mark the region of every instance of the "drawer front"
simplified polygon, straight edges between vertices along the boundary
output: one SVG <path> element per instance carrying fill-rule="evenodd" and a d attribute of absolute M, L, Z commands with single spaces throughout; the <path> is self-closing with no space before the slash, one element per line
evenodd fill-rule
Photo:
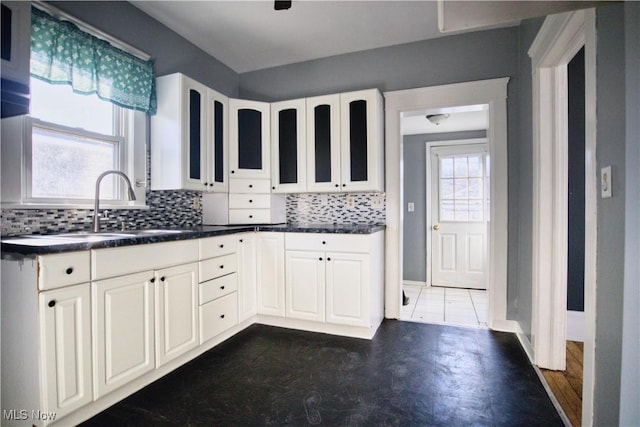
<path fill-rule="evenodd" d="M 271 183 L 270 179 L 265 180 L 251 179 L 230 179 L 229 188 L 229 193 L 252 194 L 271 194 Z"/>
<path fill-rule="evenodd" d="M 325 233 L 285 233 L 285 250 L 292 250 L 328 251 L 335 252 L 347 252 L 366 253 L 370 252 L 370 235 L 364 235 L 337 234 Z"/>
<path fill-rule="evenodd" d="M 204 259 L 212 258 L 236 252 L 237 246 L 237 239 L 235 235 L 231 234 L 232 235 L 219 236 L 208 238 L 199 239 L 199 259 L 203 260 Z"/>
<path fill-rule="evenodd" d="M 229 224 L 259 224 L 270 223 L 271 221 L 270 209 L 229 209 Z"/>
<path fill-rule="evenodd" d="M 91 251 L 91 280 L 97 280 L 147 270 L 151 270 L 183 264 L 187 264 L 198 260 L 198 240 L 182 240 L 177 242 L 156 243 L 149 245 L 136 245 L 119 248 L 95 249 Z"/>
<path fill-rule="evenodd" d="M 236 209 L 269 209 L 271 206 L 271 196 L 267 194 L 229 194 L 229 208 Z"/>
<path fill-rule="evenodd" d="M 237 271 L 237 257 L 235 253 L 233 254 L 225 255 L 223 256 L 205 260 L 199 262 L 199 281 L 203 282 L 223 276 Z"/>
<path fill-rule="evenodd" d="M 202 305 L 228 294 L 237 291 L 238 284 L 237 277 L 237 273 L 232 273 L 200 284 L 199 295 L 199 304 Z"/>
<path fill-rule="evenodd" d="M 38 289 L 43 290 L 52 289 L 90 281 L 90 251 L 83 251 L 81 252 L 75 252 L 49 255 L 38 257 L 39 272 L 38 273 Z"/>
<path fill-rule="evenodd" d="M 216 336 L 234 326 L 238 323 L 238 308 L 237 291 L 230 294 L 210 302 L 199 307 L 200 323 L 200 342 L 201 344 Z"/>

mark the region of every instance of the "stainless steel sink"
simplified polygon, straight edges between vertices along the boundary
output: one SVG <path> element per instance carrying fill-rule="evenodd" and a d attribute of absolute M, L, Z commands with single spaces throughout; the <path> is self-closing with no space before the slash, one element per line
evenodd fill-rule
<path fill-rule="evenodd" d="M 162 229 L 143 229 L 139 230 L 127 230 L 120 233 L 126 234 L 143 235 L 150 235 L 171 234 L 175 234 L 187 232 L 188 230 L 163 229 Z"/>
<path fill-rule="evenodd" d="M 168 234 L 176 234 L 186 232 L 189 230 L 161 229 L 141 229 L 137 230 L 116 231 L 100 232 L 73 232 L 47 236 L 53 238 L 58 238 L 73 239 L 91 241 L 110 240 L 117 239 L 138 237 L 159 235 Z"/>

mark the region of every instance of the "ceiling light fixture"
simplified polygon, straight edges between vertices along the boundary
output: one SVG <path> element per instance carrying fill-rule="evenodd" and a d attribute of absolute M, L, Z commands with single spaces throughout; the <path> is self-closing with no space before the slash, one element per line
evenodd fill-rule
<path fill-rule="evenodd" d="M 274 3 L 274 10 L 287 10 L 291 8 L 292 2 L 291 0 L 275 0 Z"/>
<path fill-rule="evenodd" d="M 426 115 L 426 119 L 430 122 L 436 125 L 438 125 L 450 117 L 450 114 L 428 114 L 430 115 Z"/>

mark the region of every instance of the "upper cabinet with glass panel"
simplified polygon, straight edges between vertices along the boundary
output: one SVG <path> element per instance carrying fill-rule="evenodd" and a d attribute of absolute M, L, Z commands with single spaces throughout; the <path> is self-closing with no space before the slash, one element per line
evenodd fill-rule
<path fill-rule="evenodd" d="M 228 133 L 227 129 L 228 111 L 228 98 L 198 82 L 180 73 L 157 78 L 158 111 L 151 119 L 151 189 L 156 190 L 173 190 L 178 189 L 221 192 L 228 192 L 227 171 Z"/>
<path fill-rule="evenodd" d="M 271 180 L 273 193 L 306 192 L 306 137 L 305 123 L 306 119 L 305 110 L 305 99 L 298 100 L 284 101 L 271 104 L 271 118 L 272 142 L 271 165 L 272 175 Z"/>
<path fill-rule="evenodd" d="M 270 179 L 270 153 L 271 149 L 270 130 L 270 103 L 236 99 L 229 99 L 229 139 L 230 143 L 229 160 L 230 178 L 245 178 Z"/>

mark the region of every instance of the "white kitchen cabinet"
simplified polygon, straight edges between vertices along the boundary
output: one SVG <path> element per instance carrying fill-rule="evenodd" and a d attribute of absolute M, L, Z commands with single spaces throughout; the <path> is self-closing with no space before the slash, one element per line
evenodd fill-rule
<path fill-rule="evenodd" d="M 338 192 L 341 188 L 341 167 L 340 94 L 329 95 L 307 98 L 306 102 L 307 158 L 307 192 Z"/>
<path fill-rule="evenodd" d="M 369 304 L 371 283 L 370 270 L 370 258 L 368 254 L 329 252 L 326 256 L 326 322 L 354 326 L 370 326 L 370 308 Z"/>
<path fill-rule="evenodd" d="M 94 355 L 95 395 L 99 398 L 150 371 L 155 367 L 154 347 L 155 339 L 155 302 L 154 302 L 156 275 L 153 270 L 141 272 L 99 281 L 92 283 L 93 315 L 93 332 L 96 351 Z"/>
<path fill-rule="evenodd" d="M 275 193 L 293 193 L 306 192 L 306 144 L 306 104 L 305 99 L 297 99 L 271 103 L 271 128 L 272 134 L 271 139 L 272 143 L 271 150 L 271 190 Z"/>
<path fill-rule="evenodd" d="M 59 289 L 43 292 L 39 296 L 40 325 L 42 349 L 42 362 L 45 368 L 42 382 L 43 412 L 55 412 L 60 418 L 92 401 L 92 383 L 91 330 L 91 303 L 89 282 Z M 4 364 L 3 369 L 9 368 Z"/>
<path fill-rule="evenodd" d="M 238 305 L 239 321 L 241 322 L 250 318 L 257 314 L 257 239 L 254 232 L 237 235 L 238 279 Z"/>
<path fill-rule="evenodd" d="M 381 93 L 376 89 L 367 90 L 344 93 L 340 94 L 341 134 L 341 189 L 345 191 L 384 191 L 383 110 L 383 103 Z"/>
<path fill-rule="evenodd" d="M 227 192 L 228 144 L 228 98 L 179 72 L 157 78 L 157 94 L 158 104 L 157 113 L 151 117 L 151 190 L 170 190 L 181 189 L 186 190 Z"/>
<path fill-rule="evenodd" d="M 241 178 L 270 179 L 270 104 L 263 102 L 229 98 L 229 160 L 230 178 Z"/>
<path fill-rule="evenodd" d="M 198 282 L 198 263 L 192 263 L 156 271 L 156 363 L 158 367 L 196 347 L 199 343 Z"/>
<path fill-rule="evenodd" d="M 377 89 L 359 91 L 309 98 L 306 103 L 307 115 L 307 192 L 369 191 L 384 191 L 383 103 L 381 95 Z"/>
<path fill-rule="evenodd" d="M 382 284 L 383 246 L 383 232 L 369 234 L 285 233 L 286 265 L 286 317 L 324 322 L 330 324 L 369 328 L 375 331 L 383 317 L 383 288 Z"/>
<path fill-rule="evenodd" d="M 285 266 L 286 278 L 285 283 L 286 305 L 286 317 L 315 321 L 324 322 L 325 318 L 325 254 L 321 252 L 301 251 L 286 251 L 285 258 Z"/>
<path fill-rule="evenodd" d="M 263 232 L 257 234 L 257 251 L 258 303 L 257 310 L 258 314 L 262 314 L 278 316 L 285 316 L 285 294 L 284 271 L 285 267 L 284 256 L 284 233 L 272 232 Z"/>

